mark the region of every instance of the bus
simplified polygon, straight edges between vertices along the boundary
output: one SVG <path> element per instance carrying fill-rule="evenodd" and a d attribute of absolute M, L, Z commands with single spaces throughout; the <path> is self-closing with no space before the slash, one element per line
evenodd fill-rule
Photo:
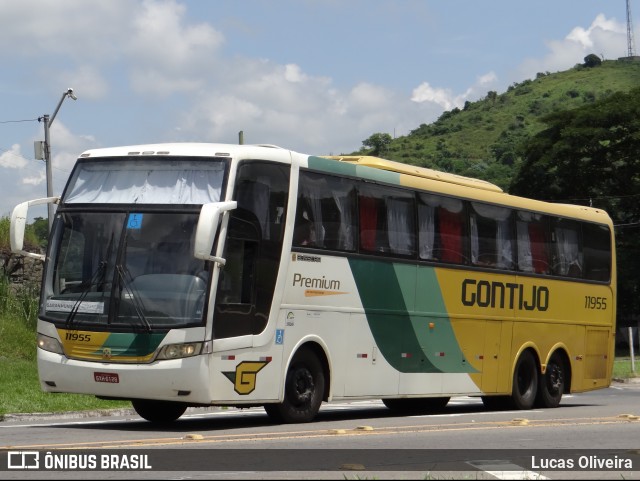
<path fill-rule="evenodd" d="M 11 219 L 12 251 L 45 260 L 36 340 L 40 387 L 47 392 L 84 393 L 104 399 L 129 400 L 140 417 L 156 423 L 173 422 L 192 406 L 262 407 L 276 423 L 312 422 L 324 401 L 376 399 L 398 413 L 442 410 L 452 396 L 479 396 L 488 409 L 558 407 L 563 395 L 607 387 L 611 383 L 616 311 L 616 281 L 613 224 L 605 211 L 583 206 L 554 204 L 510 195 L 488 182 L 368 156 L 312 156 L 270 145 L 170 143 L 96 149 L 81 153 L 60 197 L 38 199 L 15 206 Z M 30 206 L 48 203 L 57 204 L 46 255 L 25 251 L 23 239 Z"/>

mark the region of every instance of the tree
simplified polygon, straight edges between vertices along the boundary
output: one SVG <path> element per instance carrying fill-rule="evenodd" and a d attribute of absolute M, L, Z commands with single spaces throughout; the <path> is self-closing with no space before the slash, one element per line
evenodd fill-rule
<path fill-rule="evenodd" d="M 372 149 L 370 154 L 376 156 L 382 155 L 388 148 L 392 141 L 392 137 L 386 133 L 375 133 L 361 143 L 366 148 Z"/>
<path fill-rule="evenodd" d="M 584 59 L 584 66 L 589 68 L 594 67 L 600 66 L 602 62 L 600 58 L 597 55 L 593 54 L 588 54 Z"/>
<path fill-rule="evenodd" d="M 529 141 L 524 151 L 524 160 L 509 189 L 511 193 L 539 199 L 595 206 L 606 210 L 616 225 L 616 243 L 618 251 L 618 298 L 619 320 L 629 319 L 640 311 L 640 280 L 636 274 L 640 269 L 640 171 L 640 134 L 640 87 L 626 93 L 618 92 L 604 99 L 574 110 L 558 112 L 543 118 L 548 127 Z"/>

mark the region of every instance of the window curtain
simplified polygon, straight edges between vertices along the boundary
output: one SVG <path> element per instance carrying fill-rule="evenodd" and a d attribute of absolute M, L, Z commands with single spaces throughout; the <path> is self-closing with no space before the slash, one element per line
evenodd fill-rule
<path fill-rule="evenodd" d="M 219 201 L 224 174 L 224 164 L 217 162 L 130 162 L 106 162 L 97 164 L 79 163 L 65 195 L 64 203 L 121 203 L 144 204 L 201 204 Z"/>
<path fill-rule="evenodd" d="M 324 242 L 325 230 L 323 224 L 323 220 L 322 205 L 321 201 L 323 192 L 329 192 L 330 188 L 328 187 L 326 179 L 315 179 L 312 181 L 303 182 L 301 186 L 301 193 L 305 200 L 311 212 L 307 214 L 311 216 L 308 221 L 312 222 L 314 237 L 312 240 L 314 247 L 324 247 Z M 296 214 L 303 215 L 303 211 Z"/>
<path fill-rule="evenodd" d="M 472 202 L 473 212 L 470 219 L 471 229 L 471 256 L 473 264 L 478 261 L 479 251 L 478 216 L 491 220 L 495 225 L 495 235 L 494 239 L 495 245 L 496 263 L 496 267 L 501 268 L 511 268 L 513 265 L 513 249 L 511 237 L 510 221 L 511 209 L 491 205 Z"/>
<path fill-rule="evenodd" d="M 333 190 L 332 195 L 340 215 L 340 223 L 338 231 L 338 248 L 350 251 L 355 249 L 353 226 L 353 197 L 348 186 L 336 186 L 337 188 Z"/>
<path fill-rule="evenodd" d="M 378 216 L 376 200 L 370 197 L 360 197 L 359 200 L 360 222 L 360 245 L 362 249 L 369 251 L 375 251 L 376 245 L 377 215 Z"/>
<path fill-rule="evenodd" d="M 424 201 L 418 204 L 419 230 L 419 255 L 421 259 L 433 259 L 435 235 L 435 206 Z"/>
<path fill-rule="evenodd" d="M 462 252 L 462 219 L 460 213 L 452 212 L 441 206 L 438 213 L 440 237 L 442 245 L 441 260 L 447 262 L 461 263 L 463 259 Z"/>
<path fill-rule="evenodd" d="M 578 232 L 572 228 L 565 228 L 558 226 L 554 229 L 556 238 L 556 245 L 558 257 L 558 263 L 556 267 L 556 274 L 575 277 L 581 275 L 582 261 L 579 249 Z"/>
<path fill-rule="evenodd" d="M 536 273 L 548 273 L 548 266 L 549 264 L 547 254 L 545 247 L 546 243 L 544 226 L 539 223 L 530 223 L 528 227 L 533 270 Z"/>
<path fill-rule="evenodd" d="M 413 213 L 411 207 L 411 203 L 405 200 L 390 197 L 386 199 L 388 236 L 389 247 L 392 253 L 406 255 L 411 255 L 414 251 L 412 229 L 413 223 Z"/>

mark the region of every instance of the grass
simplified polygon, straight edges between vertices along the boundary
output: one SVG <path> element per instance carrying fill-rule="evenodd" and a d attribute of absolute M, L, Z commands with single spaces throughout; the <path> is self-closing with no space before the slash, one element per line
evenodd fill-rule
<path fill-rule="evenodd" d="M 640 377 L 640 356 L 636 355 L 634 358 L 634 365 L 635 371 L 632 371 L 631 356 L 616 357 L 614 361 L 613 374 L 613 378 L 622 380 L 636 377 Z"/>
<path fill-rule="evenodd" d="M 55 394 L 46 393 L 41 390 L 38 378 L 36 358 L 35 333 L 37 314 L 37 301 L 32 291 L 27 288 L 16 293 L 12 293 L 6 280 L 0 275 L 0 421 L 4 415 L 12 413 L 38 413 L 95 410 L 119 408 L 130 408 L 130 403 L 125 401 L 110 401 L 100 400 L 90 395 L 68 394 L 59 393 Z M 636 356 L 635 361 L 636 374 L 632 372 L 629 351 L 619 351 L 614 362 L 613 377 L 618 380 L 640 375 L 640 357 Z"/>
<path fill-rule="evenodd" d="M 129 402 L 97 400 L 94 396 L 87 395 L 46 393 L 41 390 L 38 378 L 36 358 L 35 335 L 38 303 L 33 290 L 27 287 L 13 293 L 5 277 L 0 277 L 0 417 L 10 413 L 33 413 L 74 411 L 130 407 Z"/>

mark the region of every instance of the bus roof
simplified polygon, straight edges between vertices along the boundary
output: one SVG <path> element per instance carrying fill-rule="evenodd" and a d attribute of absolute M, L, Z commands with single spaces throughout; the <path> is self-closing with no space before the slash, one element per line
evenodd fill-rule
<path fill-rule="evenodd" d="M 348 162 L 375 168 L 428 179 L 491 191 L 496 192 L 504 192 L 499 186 L 483 180 L 471 178 L 449 173 L 437 171 L 432 169 L 402 163 L 371 156 L 321 156 L 323 157 L 344 162 Z"/>
<path fill-rule="evenodd" d="M 370 156 L 320 156 L 327 159 L 392 172 L 397 174 L 409 176 L 408 179 L 414 179 L 414 182 L 404 182 L 406 185 L 458 196 L 469 199 L 475 199 L 496 204 L 541 212 L 549 214 L 577 218 L 612 225 L 611 219 L 604 210 L 587 206 L 549 202 L 511 195 L 505 192 L 498 186 L 486 181 L 438 171 Z M 452 187 L 445 187 L 448 183 Z"/>
<path fill-rule="evenodd" d="M 245 158 L 257 155 L 261 152 L 270 151 L 270 157 L 288 157 L 289 150 L 271 144 L 251 145 L 212 143 L 178 142 L 176 143 L 166 143 L 131 145 L 92 149 L 84 152 L 78 157 L 83 158 L 118 157 L 145 156 L 156 156 L 160 158 L 170 156 L 235 157 Z"/>

